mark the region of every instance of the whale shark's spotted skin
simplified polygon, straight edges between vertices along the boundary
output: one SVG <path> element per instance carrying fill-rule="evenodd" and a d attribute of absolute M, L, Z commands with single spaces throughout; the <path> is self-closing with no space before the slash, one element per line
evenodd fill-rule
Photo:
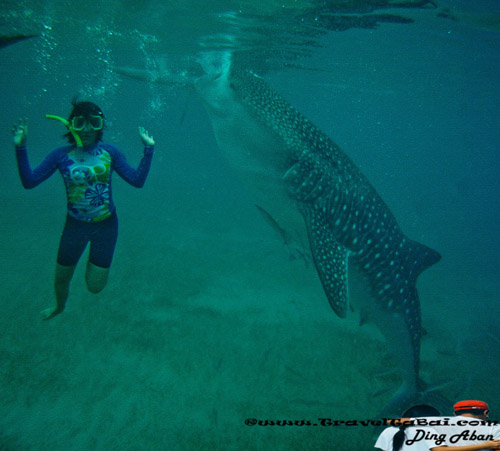
<path fill-rule="evenodd" d="M 419 300 L 416 288 L 416 279 L 423 270 L 440 259 L 440 255 L 431 249 L 404 236 L 390 210 L 368 181 L 350 159 L 331 139 L 275 92 L 259 77 L 252 73 L 233 69 L 230 79 L 231 86 L 241 102 L 247 105 L 260 120 L 268 124 L 283 141 L 288 150 L 287 167 L 283 168 L 283 179 L 303 216 L 306 224 L 312 255 L 325 292 L 333 310 L 342 318 L 346 313 L 348 296 L 347 281 L 348 263 L 356 266 L 368 280 L 372 295 L 382 309 L 397 312 L 403 317 L 411 337 L 415 372 L 418 374 L 420 343 L 422 332 Z"/>
<path fill-rule="evenodd" d="M 415 281 L 422 271 L 439 260 L 441 255 L 431 249 L 406 237 L 400 229 L 392 213 L 365 177 L 346 154 L 325 134 L 267 85 L 265 81 L 251 72 L 237 68 L 229 52 L 206 52 L 199 61 L 206 75 L 194 80 L 194 86 L 207 108 L 219 147 L 230 165 L 253 190 L 259 205 L 285 229 L 302 233 L 304 223 L 316 269 L 331 307 L 341 317 L 346 315 L 348 300 L 348 274 L 352 266 L 363 275 L 362 286 L 367 282 L 371 296 L 375 301 L 362 306 L 362 319 L 372 320 L 386 338 L 387 346 L 394 355 L 402 376 L 402 384 L 384 410 L 384 414 L 398 414 L 412 402 L 417 401 L 420 345 L 422 330 L 419 300 Z M 165 83 L 175 82 L 169 73 L 156 75 L 123 67 L 119 72 L 130 77 Z"/>

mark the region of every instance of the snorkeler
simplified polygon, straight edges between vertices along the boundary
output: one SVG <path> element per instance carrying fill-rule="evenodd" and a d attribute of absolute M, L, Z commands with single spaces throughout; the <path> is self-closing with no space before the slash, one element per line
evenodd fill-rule
<path fill-rule="evenodd" d="M 69 286 L 77 264 L 87 245 L 90 241 L 90 249 L 85 278 L 88 290 L 93 293 L 98 293 L 106 286 L 118 233 L 118 223 L 115 206 L 112 200 L 111 175 L 114 170 L 128 183 L 139 188 L 143 186 L 149 171 L 154 150 L 154 140 L 143 127 L 139 127 L 139 134 L 144 146 L 144 155 L 137 169 L 133 169 L 127 162 L 122 152 L 114 146 L 101 141 L 106 120 L 101 109 L 92 102 L 74 100 L 72 110 L 68 120 L 55 116 L 46 117 L 59 120 L 65 124 L 69 131 L 66 135 L 70 145 L 57 148 L 48 154 L 38 167 L 32 171 L 28 159 L 26 145 L 28 126 L 26 119 L 20 119 L 12 128 L 19 172 L 23 187 L 27 189 L 34 188 L 48 178 L 58 169 L 61 174 L 65 184 L 67 196 L 67 215 L 58 250 L 55 278 L 56 305 L 41 312 L 42 318 L 46 320 L 52 318 L 63 311 L 69 294 Z"/>

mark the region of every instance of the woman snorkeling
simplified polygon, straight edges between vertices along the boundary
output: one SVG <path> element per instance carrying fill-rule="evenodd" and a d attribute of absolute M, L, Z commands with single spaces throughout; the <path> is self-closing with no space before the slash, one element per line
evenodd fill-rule
<path fill-rule="evenodd" d="M 28 125 L 26 119 L 20 119 L 12 128 L 19 172 L 23 187 L 30 190 L 49 178 L 57 169 L 61 174 L 65 183 L 67 198 L 67 215 L 58 250 L 55 278 L 56 305 L 41 312 L 42 318 L 47 320 L 63 312 L 69 293 L 69 286 L 77 264 L 87 245 L 90 241 L 90 249 L 85 278 L 88 290 L 93 293 L 98 293 L 106 286 L 118 233 L 118 223 L 115 206 L 112 199 L 111 176 L 114 170 L 129 184 L 139 188 L 143 186 L 149 171 L 154 150 L 154 140 L 143 127 L 139 127 L 139 134 L 144 146 L 144 155 L 137 169 L 133 169 L 127 162 L 123 154 L 117 147 L 101 142 L 106 119 L 101 109 L 95 103 L 73 99 L 73 108 L 67 121 L 56 116 L 47 116 L 53 119 L 58 119 L 68 127 L 69 131 L 66 135 L 70 145 L 57 148 L 49 153 L 38 167 L 32 170 L 29 164 L 26 147 Z"/>

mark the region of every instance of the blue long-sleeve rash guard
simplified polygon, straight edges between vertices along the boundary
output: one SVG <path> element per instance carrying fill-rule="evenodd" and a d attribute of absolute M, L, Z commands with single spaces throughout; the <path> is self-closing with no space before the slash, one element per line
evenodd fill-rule
<path fill-rule="evenodd" d="M 34 188 L 48 178 L 57 170 L 61 173 L 66 187 L 68 214 L 76 219 L 87 222 L 96 222 L 107 218 L 114 212 L 115 208 L 112 198 L 111 181 L 112 172 L 116 171 L 127 183 L 139 188 L 143 186 L 149 172 L 154 149 L 151 145 L 144 148 L 144 155 L 137 169 L 133 169 L 127 162 L 122 152 L 115 146 L 99 142 L 89 149 L 85 149 L 85 157 L 83 162 L 78 157 L 79 155 L 75 146 L 66 146 L 57 148 L 50 152 L 36 169 L 32 170 L 28 160 L 26 146 L 15 147 L 19 172 L 23 186 L 28 189 Z"/>

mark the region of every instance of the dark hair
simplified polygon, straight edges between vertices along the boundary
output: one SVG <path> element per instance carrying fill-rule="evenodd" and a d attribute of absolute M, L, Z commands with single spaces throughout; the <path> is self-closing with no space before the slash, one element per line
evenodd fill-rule
<path fill-rule="evenodd" d="M 406 410 L 402 415 L 403 418 L 428 417 L 426 416 L 439 416 L 440 414 L 439 410 L 429 405 L 416 405 Z M 393 446 L 392 451 L 399 451 L 402 447 L 406 436 L 405 434 L 405 430 L 410 424 L 406 424 L 399 427 L 399 431 L 394 435 L 393 440 Z"/>
<path fill-rule="evenodd" d="M 68 118 L 68 123 L 72 121 L 73 117 L 80 116 L 88 117 L 91 115 L 101 116 L 105 125 L 105 117 L 100 107 L 94 103 L 89 101 L 78 101 L 78 95 L 73 97 L 71 104 L 74 106 Z M 69 132 L 64 135 L 68 140 L 69 143 L 75 143 L 75 140 L 71 132 Z M 97 131 L 97 135 L 96 142 L 102 139 L 104 126 L 103 129 Z"/>

